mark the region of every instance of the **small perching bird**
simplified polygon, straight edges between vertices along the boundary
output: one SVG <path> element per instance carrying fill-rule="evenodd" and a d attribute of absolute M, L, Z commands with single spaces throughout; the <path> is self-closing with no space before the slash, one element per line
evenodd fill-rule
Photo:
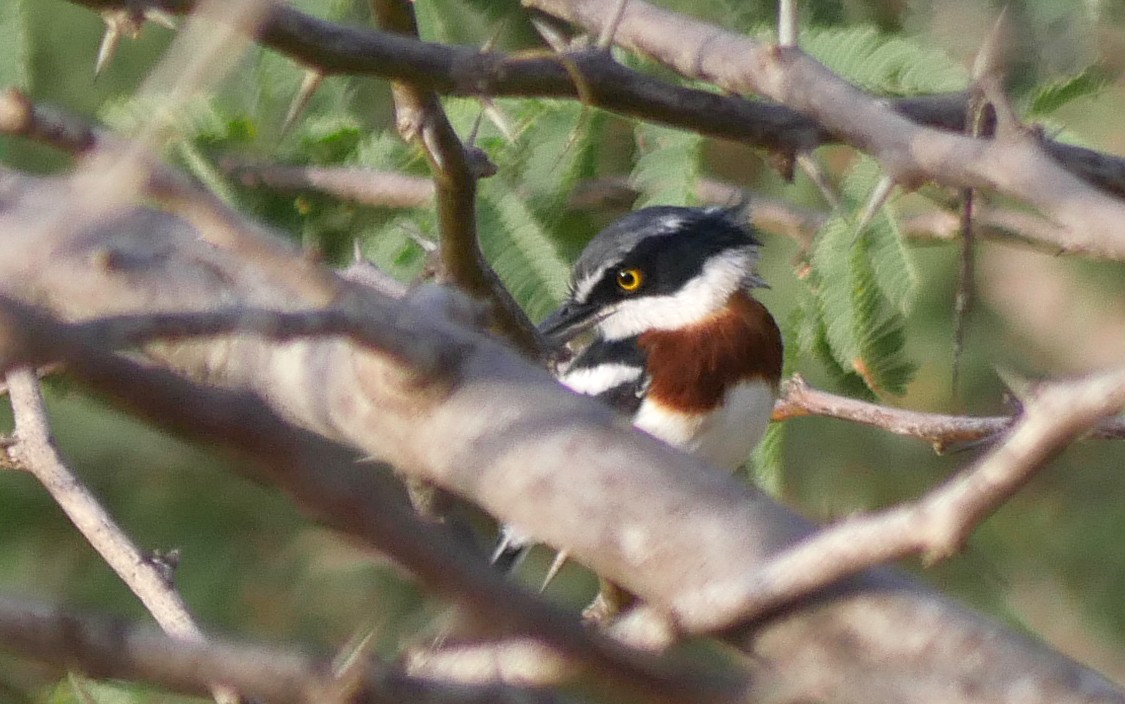
<path fill-rule="evenodd" d="M 778 327 L 766 308 L 751 296 L 752 289 L 766 285 L 754 272 L 760 244 L 732 209 L 661 206 L 638 210 L 616 221 L 592 239 L 574 265 L 569 299 L 540 325 L 541 332 L 554 344 L 574 343 L 580 349 L 557 371 L 560 382 L 577 392 L 599 398 L 630 418 L 636 427 L 715 466 L 734 471 L 744 463 L 766 429 L 778 391 L 782 365 L 782 341 Z M 531 542 L 507 527 L 493 561 L 509 568 Z"/>

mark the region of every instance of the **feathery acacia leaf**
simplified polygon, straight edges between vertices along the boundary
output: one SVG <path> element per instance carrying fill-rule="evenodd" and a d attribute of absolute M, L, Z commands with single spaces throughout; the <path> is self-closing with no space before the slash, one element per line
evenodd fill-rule
<path fill-rule="evenodd" d="M 661 126 L 639 123 L 633 129 L 640 155 L 634 164 L 631 179 L 641 194 L 636 206 L 641 207 L 652 205 L 696 205 L 695 187 L 700 175 L 703 139 L 700 135 Z"/>
<path fill-rule="evenodd" d="M 809 349 L 826 364 L 833 376 L 850 388 L 859 380 L 866 396 L 902 392 L 913 374 L 914 367 L 905 356 L 904 312 L 908 310 L 915 292 L 916 280 L 912 266 L 885 207 L 861 233 L 857 233 L 854 217 L 840 211 L 830 218 L 818 234 L 812 249 L 810 281 L 815 300 L 813 319 L 818 321 L 817 335 Z M 878 179 L 877 167 L 862 161 L 846 177 L 840 191 L 845 205 L 854 214 Z"/>
<path fill-rule="evenodd" d="M 557 306 L 565 296 L 569 267 L 558 252 L 553 240 L 524 202 L 520 196 L 499 179 L 490 179 L 481 183 L 478 204 L 478 222 L 482 250 L 508 288 L 533 319 L 541 318 L 551 309 Z"/>
<path fill-rule="evenodd" d="M 31 47 L 30 49 L 26 0 L 9 0 L 0 4 L 0 43 L 0 86 L 9 87 L 28 88 L 30 80 Z"/>
<path fill-rule="evenodd" d="M 906 95 L 963 90 L 969 81 L 966 69 L 942 51 L 925 45 L 913 39 L 887 35 L 870 26 L 853 27 L 811 28 L 801 33 L 802 48 L 841 76 L 867 90 L 886 95 Z"/>
<path fill-rule="evenodd" d="M 1096 96 L 1109 86 L 1113 77 L 1106 71 L 1096 66 L 1088 66 L 1082 71 L 1074 75 L 1058 79 L 1034 89 L 1028 99 L 1027 117 L 1041 117 L 1055 112 L 1062 107 L 1078 99 Z"/>

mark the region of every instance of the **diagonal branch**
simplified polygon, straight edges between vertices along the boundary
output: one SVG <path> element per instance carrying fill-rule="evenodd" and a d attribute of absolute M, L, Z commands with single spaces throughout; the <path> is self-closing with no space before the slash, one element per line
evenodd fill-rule
<path fill-rule="evenodd" d="M 1009 429 L 1018 421 L 1018 417 L 996 416 L 959 416 L 915 411 L 884 406 L 826 392 L 812 387 L 799 375 L 795 375 L 783 384 L 782 394 L 773 411 L 773 419 L 779 421 L 808 416 L 820 416 L 841 419 L 885 430 L 900 435 L 917 438 L 929 442 L 940 452 L 950 444 L 969 443 L 994 437 Z M 1125 439 L 1125 419 L 1107 418 L 1096 424 L 1091 431 L 1091 437 L 1103 439 Z"/>
<path fill-rule="evenodd" d="M 152 560 L 144 556 L 93 495 L 70 470 L 57 451 L 49 426 L 37 376 L 32 369 L 16 368 L 8 372 L 7 381 L 15 421 L 15 443 L 7 448 L 8 454 L 15 463 L 36 477 L 83 536 L 134 593 L 164 631 L 177 640 L 200 644 L 206 641 L 167 574 Z M 238 696 L 225 687 L 214 686 L 216 678 L 205 683 L 217 702 L 238 702 Z"/>
<path fill-rule="evenodd" d="M 1044 385 L 1026 405 L 1024 413 L 1005 441 L 976 463 L 918 501 L 865 517 L 853 518 L 819 532 L 774 557 L 737 584 L 711 584 L 701 599 L 712 604 L 710 628 L 722 628 L 763 617 L 768 613 L 867 568 L 918 553 L 928 562 L 944 559 L 959 551 L 975 527 L 1021 488 L 1065 446 L 1091 430 L 1100 420 L 1125 408 L 1125 367 L 1073 381 Z"/>
<path fill-rule="evenodd" d="M 355 463 L 355 452 L 284 422 L 254 394 L 198 385 L 167 371 L 143 366 L 101 350 L 82 325 L 67 325 L 11 299 L 0 297 L 0 368 L 47 359 L 60 359 L 74 378 L 139 415 L 172 430 L 226 449 L 240 459 L 239 469 L 255 479 L 267 479 L 287 492 L 304 511 L 321 523 L 380 550 L 410 570 L 426 586 L 467 606 L 480 633 L 525 635 L 547 644 L 589 672 L 657 697 L 675 700 L 691 692 L 705 699 L 729 693 L 730 680 L 717 680 L 693 669 L 626 649 L 583 627 L 576 616 L 547 603 L 509 581 L 438 526 L 416 518 L 399 485 L 388 472 Z"/>

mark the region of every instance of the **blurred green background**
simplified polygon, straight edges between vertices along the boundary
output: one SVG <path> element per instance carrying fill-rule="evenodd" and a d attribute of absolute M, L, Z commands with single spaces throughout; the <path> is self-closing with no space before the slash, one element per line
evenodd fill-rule
<path fill-rule="evenodd" d="M 987 240 L 977 246 L 977 306 L 969 317 L 960 384 L 952 388 L 952 314 L 958 247 L 948 243 L 903 242 L 892 219 L 883 215 L 871 228 L 868 262 L 854 260 L 827 231 L 810 252 L 779 233 L 764 232 L 763 274 L 773 287 L 760 295 L 786 329 L 790 366 L 819 386 L 920 410 L 991 415 L 1011 409 L 999 372 L 1029 378 L 1071 374 L 1125 362 L 1125 268 Z M 65 454 L 130 534 L 146 549 L 181 549 L 177 585 L 207 630 L 333 650 L 360 631 L 373 631 L 388 658 L 432 628 L 443 606 L 419 596 L 407 577 L 302 519 L 278 492 L 239 479 L 206 451 L 149 429 L 55 380 L 47 389 L 57 435 Z M 542 316 L 565 291 L 566 266 L 593 232 L 632 204 L 692 201 L 699 178 L 717 178 L 807 208 L 826 210 L 825 200 L 803 173 L 784 183 L 760 151 L 626 120 L 561 101 L 497 100 L 505 131 L 485 119 L 478 140 L 500 170 L 480 186 L 479 217 L 485 252 L 534 318 Z M 1051 135 L 1112 153 L 1125 153 L 1119 116 L 1125 105 L 1125 2 L 818 0 L 802 3 L 806 47 L 834 69 L 873 91 L 896 95 L 963 89 L 974 53 L 1002 5 L 1008 6 L 1015 29 L 1008 80 L 1016 105 Z M 286 58 L 250 48 L 227 77 L 188 103 L 167 146 L 167 156 L 225 198 L 341 264 L 357 239 L 366 255 L 408 281 L 423 269 L 422 241 L 435 235 L 432 212 L 361 207 L 317 194 L 277 193 L 241 187 L 220 168 L 227 156 L 297 164 L 360 165 L 425 175 L 424 158 L 395 135 L 387 83 L 373 79 L 328 78 L 293 131 L 281 134 L 282 120 L 303 74 Z M 976 533 L 964 555 L 919 573 L 920 578 L 1040 637 L 1125 686 L 1125 510 L 1125 452 L 1121 443 L 1086 441 L 1072 447 Z M 98 14 L 61 0 L 0 0 L 0 83 L 22 86 L 32 98 L 130 132 L 151 115 L 138 91 L 175 36 L 150 23 L 95 80 L 92 70 L 103 27 Z M 787 423 L 758 457 L 758 476 L 796 510 L 825 521 L 916 497 L 972 458 L 972 452 L 937 457 L 925 443 L 828 419 L 800 419 Z M 0 591 L 145 620 L 141 607 L 81 538 L 30 476 L 0 471 Z M 426 39 L 518 51 L 542 48 L 518 3 L 481 0 L 418 0 L 417 9 Z M 167 695 L 84 682 L 0 655 L 0 701 L 172 701 Z M 665 1 L 660 4 L 754 35 L 767 36 L 776 16 L 772 1 Z M 845 198 L 845 217 L 854 218 L 878 175 L 869 162 L 845 147 L 826 147 L 816 156 Z M 33 173 L 65 172 L 71 160 L 40 145 L 0 137 L 0 164 Z M 572 189 L 596 178 L 628 178 L 640 191 L 636 202 L 574 207 Z M 365 2 L 304 0 L 296 5 L 324 19 L 369 24 Z M 571 565 L 550 596 L 580 607 L 593 589 L 590 577 Z M 898 218 L 932 210 L 949 192 L 925 189 L 893 200 L 890 211 Z M 468 135 L 481 110 L 478 101 L 450 98 L 445 105 L 462 135 Z M 845 288 L 861 276 L 870 276 L 879 299 L 858 303 Z M 863 379 L 847 367 L 848 350 L 863 355 L 876 377 Z M 829 330 L 835 305 L 856 318 L 855 330 Z M 637 57 L 619 56 L 632 67 L 673 78 Z M 531 582 L 546 556 L 541 554 L 525 569 Z"/>

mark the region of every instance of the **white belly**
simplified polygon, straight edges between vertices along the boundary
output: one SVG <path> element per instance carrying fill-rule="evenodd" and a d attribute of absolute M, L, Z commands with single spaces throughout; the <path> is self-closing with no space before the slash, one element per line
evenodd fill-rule
<path fill-rule="evenodd" d="M 718 409 L 703 417 L 683 415 L 648 399 L 642 403 L 634 419 L 634 425 L 657 438 L 697 456 L 713 465 L 733 471 L 742 466 L 763 435 L 768 424 L 775 398 L 772 386 L 763 380 L 754 380 L 735 387 L 727 392 L 725 402 Z"/>

